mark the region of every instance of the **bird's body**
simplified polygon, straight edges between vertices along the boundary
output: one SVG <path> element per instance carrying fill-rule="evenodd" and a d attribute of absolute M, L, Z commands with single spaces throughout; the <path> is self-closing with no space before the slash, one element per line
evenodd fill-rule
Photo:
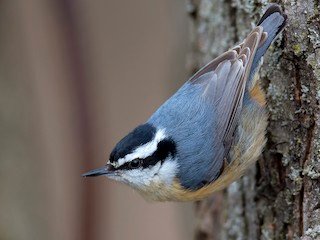
<path fill-rule="evenodd" d="M 277 5 L 272 5 L 263 16 L 259 23 L 242 43 L 213 60 L 198 72 L 190 79 L 150 117 L 146 123 L 138 127 L 118 143 L 111 154 L 107 166 L 90 172 L 84 176 L 106 175 L 110 178 L 126 183 L 136 189 L 146 198 L 159 201 L 171 200 L 176 201 L 185 201 L 198 200 L 207 196 L 215 191 L 221 190 L 244 174 L 245 170 L 257 160 L 262 151 L 266 141 L 265 134 L 267 123 L 267 114 L 265 108 L 265 96 L 259 85 L 258 81 L 254 76 L 261 58 L 275 37 L 284 28 L 286 17 Z"/>
<path fill-rule="evenodd" d="M 217 126 L 216 116 L 210 114 L 207 109 L 213 108 L 211 103 L 205 103 L 206 99 L 203 99 L 203 90 L 200 86 L 195 92 L 193 86 L 188 86 L 188 83 L 180 90 L 192 97 L 188 99 L 182 96 L 181 106 L 177 103 L 172 103 L 171 98 L 147 121 L 162 128 L 171 130 L 168 134 L 177 144 L 177 152 L 181 153 L 176 157 L 180 166 L 178 177 L 173 179 L 172 184 L 161 184 L 161 181 L 155 182 L 145 189 L 137 189 L 148 199 L 160 201 L 169 200 L 182 201 L 199 200 L 209 195 L 213 192 L 220 190 L 224 188 L 244 174 L 245 170 L 256 161 L 262 151 L 266 141 L 265 132 L 267 125 L 267 113 L 265 109 L 265 98 L 264 93 L 260 88 L 258 81 L 256 80 L 246 89 L 245 102 L 240 112 L 235 133 L 232 136 L 233 140 L 230 147 L 222 141 L 217 142 L 217 136 L 213 137 L 216 131 L 221 131 Z M 179 106 L 181 113 L 191 109 L 196 112 L 189 112 L 190 118 L 179 116 L 165 107 L 172 104 Z M 203 126 L 209 122 L 210 125 L 197 129 L 192 129 L 193 124 L 189 121 L 194 121 Z M 168 125 L 163 125 L 155 119 L 160 119 L 157 114 L 168 118 L 164 123 L 171 123 Z M 188 87 L 192 89 L 193 95 L 187 92 L 184 87 Z M 172 98 L 176 101 L 181 97 L 174 95 Z M 197 108 L 194 106 L 190 107 L 189 104 L 198 104 Z M 207 118 L 212 118 L 212 122 L 207 120 Z M 220 161 L 214 161 L 214 159 L 220 159 Z M 176 132 L 180 133 L 178 138 Z M 196 153 L 193 149 L 197 149 Z M 180 94 L 178 90 L 177 95 Z"/>

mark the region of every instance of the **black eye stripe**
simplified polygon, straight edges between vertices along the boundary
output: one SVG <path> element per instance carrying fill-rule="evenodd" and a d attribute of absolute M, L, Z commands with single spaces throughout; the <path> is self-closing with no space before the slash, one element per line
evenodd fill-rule
<path fill-rule="evenodd" d="M 143 158 L 143 162 L 142 167 L 144 168 L 148 168 L 148 167 L 156 165 L 159 161 L 159 160 L 152 156 L 148 157 L 144 159 Z"/>
<path fill-rule="evenodd" d="M 132 167 L 131 162 L 127 162 L 122 165 L 116 168 L 116 170 L 124 170 L 135 169 L 135 167 Z M 141 161 L 143 160 L 141 159 L 140 159 Z M 141 163 L 140 165 L 142 165 Z"/>
<path fill-rule="evenodd" d="M 175 142 L 171 139 L 167 139 L 160 141 L 157 146 L 157 150 L 150 156 L 144 159 L 138 159 L 142 162 L 139 165 L 139 167 L 146 168 L 156 165 L 160 160 L 161 164 L 169 155 L 170 154 L 173 158 L 176 154 L 176 147 Z M 128 162 L 115 169 L 119 170 L 123 170 L 136 169 L 134 168 L 133 168 L 130 162 Z"/>
<path fill-rule="evenodd" d="M 161 141 L 160 141 L 157 146 L 157 150 L 156 151 L 152 156 L 156 158 L 160 161 L 162 161 L 168 157 L 170 153 L 173 158 L 176 154 L 176 147 L 175 142 L 171 139 L 166 139 Z"/>

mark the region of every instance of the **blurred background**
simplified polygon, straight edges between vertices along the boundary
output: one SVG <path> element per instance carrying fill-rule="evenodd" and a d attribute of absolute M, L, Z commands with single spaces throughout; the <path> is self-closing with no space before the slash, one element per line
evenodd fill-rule
<path fill-rule="evenodd" d="M 138 124 L 143 123 L 158 106 L 174 92 L 189 75 L 186 69 L 186 56 L 188 49 L 188 19 L 184 0 L 128 0 L 124 1 L 108 0 L 1 0 L 0 5 L 0 160 L 0 240 L 33 240 L 37 239 L 56 240 L 101 240 L 148 239 L 187 240 L 193 238 L 193 210 L 191 204 L 173 203 L 149 203 L 128 187 L 109 181 L 105 178 L 83 179 L 80 175 L 90 169 L 102 166 L 106 161 L 115 143 Z"/>

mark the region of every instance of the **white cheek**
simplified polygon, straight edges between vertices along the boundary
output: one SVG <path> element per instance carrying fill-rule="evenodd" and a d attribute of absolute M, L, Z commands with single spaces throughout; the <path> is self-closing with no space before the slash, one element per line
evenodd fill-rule
<path fill-rule="evenodd" d="M 153 181 L 154 178 L 158 171 L 159 171 L 160 163 L 157 164 L 151 168 L 143 169 L 144 170 L 140 169 L 129 170 L 122 174 L 123 178 L 127 181 L 128 184 L 138 187 L 141 187 L 150 185 L 151 181 Z"/>
<path fill-rule="evenodd" d="M 163 182 L 168 185 L 172 184 L 172 182 L 174 179 L 177 173 L 177 169 L 178 169 L 177 165 L 177 161 L 173 160 L 166 160 L 162 165 L 158 173 L 158 176 L 161 182 Z"/>
<path fill-rule="evenodd" d="M 119 176 L 112 175 L 110 176 L 105 176 L 109 179 L 111 179 L 117 181 L 123 182 L 123 179 Z"/>
<path fill-rule="evenodd" d="M 177 171 L 177 165 L 176 161 L 168 160 L 162 164 L 158 163 L 154 166 L 150 168 L 144 169 L 138 169 L 126 171 L 126 172 L 122 174 L 124 181 L 125 182 L 132 186 L 137 187 L 146 187 L 150 185 L 152 183 L 163 183 L 167 185 L 170 185 L 176 175 Z"/>

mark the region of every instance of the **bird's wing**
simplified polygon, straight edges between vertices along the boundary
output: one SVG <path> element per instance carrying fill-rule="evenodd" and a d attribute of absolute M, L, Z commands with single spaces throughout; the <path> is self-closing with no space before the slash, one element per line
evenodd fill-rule
<path fill-rule="evenodd" d="M 223 159 L 228 152 L 232 141 L 234 132 L 238 123 L 242 105 L 246 82 L 248 78 L 255 53 L 258 48 L 266 38 L 265 33 L 263 33 L 262 28 L 258 26 L 253 30 L 243 42 L 232 49 L 219 56 L 197 72 L 189 81 L 193 84 L 205 84 L 205 89 L 203 94 L 208 97 L 213 101 L 217 121 L 216 125 L 215 138 L 217 138 L 223 143 L 225 150 L 221 155 Z M 221 156 L 217 156 L 217 161 L 222 160 Z"/>

